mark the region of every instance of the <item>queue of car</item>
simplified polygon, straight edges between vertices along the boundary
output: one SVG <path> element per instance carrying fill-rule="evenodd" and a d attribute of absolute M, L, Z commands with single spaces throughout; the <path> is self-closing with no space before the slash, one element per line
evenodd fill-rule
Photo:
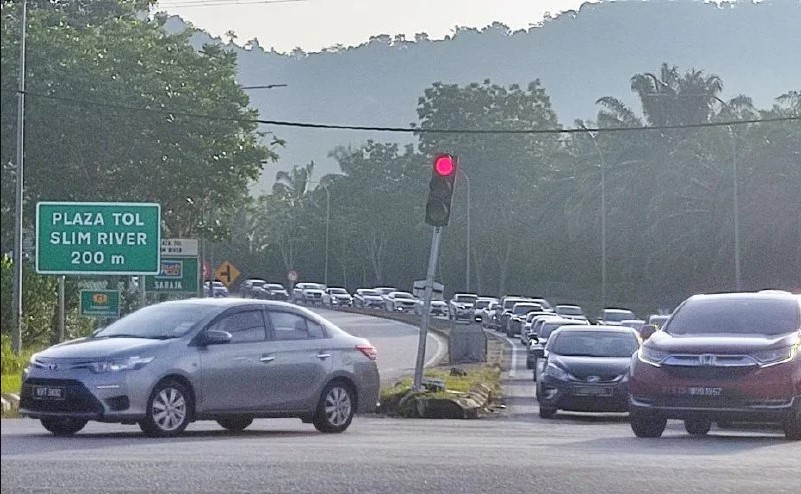
<path fill-rule="evenodd" d="M 588 322 L 580 307 L 557 305 L 554 313 L 543 313 L 522 297 L 507 297 L 497 304 L 488 304 L 481 315 L 482 326 L 510 335 L 515 332 L 523 307 L 530 310 L 525 317 L 521 337 L 527 349 L 527 367 L 533 371 L 540 417 L 551 418 L 560 410 L 590 412 L 628 412 L 632 430 L 637 437 L 660 437 L 665 429 L 668 420 L 681 420 L 690 435 L 706 435 L 714 423 L 725 426 L 735 423 L 771 423 L 781 428 L 789 440 L 801 440 L 801 295 L 769 290 L 755 293 L 734 293 L 692 296 L 669 315 L 653 314 L 642 320 L 626 308 L 605 308 L 593 323 Z"/>

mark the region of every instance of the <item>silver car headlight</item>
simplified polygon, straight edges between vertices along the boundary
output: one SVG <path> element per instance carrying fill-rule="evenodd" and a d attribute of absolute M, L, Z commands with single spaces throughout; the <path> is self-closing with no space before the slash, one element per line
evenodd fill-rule
<path fill-rule="evenodd" d="M 789 346 L 782 348 L 762 351 L 751 354 L 763 367 L 770 366 L 786 362 L 792 360 L 798 353 L 798 346 Z"/>
<path fill-rule="evenodd" d="M 153 356 L 148 357 L 135 356 L 131 357 L 116 359 L 108 359 L 95 362 L 92 363 L 90 369 L 95 373 L 101 373 L 116 372 L 128 370 L 137 370 L 154 360 Z"/>

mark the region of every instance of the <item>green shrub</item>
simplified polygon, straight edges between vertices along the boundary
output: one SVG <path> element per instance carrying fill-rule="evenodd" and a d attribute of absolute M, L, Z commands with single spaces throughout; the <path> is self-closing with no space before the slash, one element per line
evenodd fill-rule
<path fill-rule="evenodd" d="M 15 355 L 12 348 L 10 335 L 3 334 L 0 338 L 0 343 L 2 355 L 1 367 L 2 367 L 0 374 L 4 376 L 9 375 L 20 375 L 23 369 L 29 360 L 32 353 L 32 351 L 27 351 L 20 355 Z"/>

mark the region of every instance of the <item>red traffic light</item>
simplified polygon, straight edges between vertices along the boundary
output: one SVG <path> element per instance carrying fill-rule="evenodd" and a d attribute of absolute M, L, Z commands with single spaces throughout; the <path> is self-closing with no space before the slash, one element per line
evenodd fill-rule
<path fill-rule="evenodd" d="M 434 163 L 434 169 L 437 174 L 441 176 L 448 176 L 454 173 L 456 167 L 454 157 L 450 155 L 441 155 L 436 157 Z"/>

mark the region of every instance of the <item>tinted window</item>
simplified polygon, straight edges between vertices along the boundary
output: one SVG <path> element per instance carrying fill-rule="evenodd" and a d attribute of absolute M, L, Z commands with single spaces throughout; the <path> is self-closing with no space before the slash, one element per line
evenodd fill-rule
<path fill-rule="evenodd" d="M 458 295 L 454 298 L 456 302 L 469 303 L 475 303 L 477 299 L 477 296 L 463 295 Z"/>
<path fill-rule="evenodd" d="M 255 342 L 264 341 L 266 332 L 262 312 L 261 310 L 250 310 L 225 316 L 213 325 L 213 329 L 221 330 L 229 332 L 232 336 L 231 343 Z"/>
<path fill-rule="evenodd" d="M 208 305 L 185 303 L 187 304 L 158 304 L 145 307 L 134 312 L 111 324 L 96 334 L 96 338 L 128 336 L 146 338 L 169 338 L 182 336 L 192 329 L 195 325 L 206 317 L 221 310 L 217 307 Z"/>
<path fill-rule="evenodd" d="M 487 308 L 489 306 L 490 302 L 491 301 L 481 300 L 476 302 L 476 308 L 479 309 Z"/>
<path fill-rule="evenodd" d="M 363 296 L 378 296 L 380 295 L 378 291 L 372 290 L 361 290 L 359 293 Z"/>
<path fill-rule="evenodd" d="M 689 334 L 748 334 L 775 335 L 793 332 L 799 328 L 799 306 L 797 301 L 790 299 L 781 299 L 754 298 L 750 299 L 704 299 L 690 300 L 676 312 L 665 327 L 666 332 L 676 335 Z"/>
<path fill-rule="evenodd" d="M 621 358 L 630 357 L 639 349 L 639 342 L 633 334 L 615 333 L 607 333 L 598 331 L 580 332 L 569 331 L 558 334 L 549 346 L 549 352 L 564 356 L 617 357 Z"/>
<path fill-rule="evenodd" d="M 279 341 L 315 339 L 324 338 L 325 334 L 321 326 L 317 323 L 299 315 L 287 312 L 283 312 L 271 311 L 269 314 L 273 329 L 274 339 Z"/>
<path fill-rule="evenodd" d="M 404 292 L 397 292 L 392 295 L 394 298 L 401 299 L 411 299 L 415 298 L 411 294 Z"/>

